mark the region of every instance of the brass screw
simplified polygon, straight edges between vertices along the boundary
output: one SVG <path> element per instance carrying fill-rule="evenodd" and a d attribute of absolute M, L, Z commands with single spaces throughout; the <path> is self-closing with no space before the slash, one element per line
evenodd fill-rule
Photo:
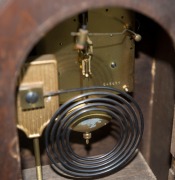
<path fill-rule="evenodd" d="M 117 67 L 115 66 L 117 66 L 115 62 L 111 62 L 111 68 L 113 68 L 113 69 Z"/>

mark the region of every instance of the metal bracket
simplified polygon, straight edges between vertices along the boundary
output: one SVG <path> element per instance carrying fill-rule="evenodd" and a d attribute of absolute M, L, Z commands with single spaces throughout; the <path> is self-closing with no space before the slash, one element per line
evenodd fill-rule
<path fill-rule="evenodd" d="M 20 99 L 21 106 L 22 110 L 29 110 L 39 108 L 44 108 L 44 104 L 43 91 L 43 84 L 40 82 L 39 82 L 35 84 L 22 84 L 19 89 Z"/>

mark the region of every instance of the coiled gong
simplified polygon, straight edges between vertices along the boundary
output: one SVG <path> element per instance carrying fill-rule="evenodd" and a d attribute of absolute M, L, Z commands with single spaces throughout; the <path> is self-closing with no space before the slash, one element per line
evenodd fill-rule
<path fill-rule="evenodd" d="M 81 94 L 72 98 L 63 104 L 55 113 L 51 119 L 46 129 L 45 135 L 46 143 L 46 147 L 47 153 L 49 158 L 53 164 L 55 170 L 59 173 L 67 174 L 68 176 L 79 177 L 93 177 L 106 174 L 114 170 L 117 171 L 124 167 L 127 163 L 131 161 L 135 154 L 140 141 L 142 136 L 144 123 L 143 122 L 143 116 L 141 111 L 137 103 L 131 96 L 126 93 L 121 91 L 114 88 L 106 87 L 90 87 L 88 88 L 83 88 L 73 89 L 65 91 L 61 91 L 50 93 L 44 96 L 48 96 L 59 95 L 65 93 L 77 92 L 81 92 Z M 93 128 L 101 122 L 104 122 L 104 126 L 108 122 L 116 121 L 119 126 L 119 139 L 116 145 L 107 153 L 96 156 L 84 157 L 77 154 L 72 149 L 69 141 L 71 132 L 74 128 L 75 124 L 80 125 L 84 121 L 88 120 L 94 122 L 94 119 L 97 120 L 93 127 L 85 130 L 89 133 L 94 130 Z"/>

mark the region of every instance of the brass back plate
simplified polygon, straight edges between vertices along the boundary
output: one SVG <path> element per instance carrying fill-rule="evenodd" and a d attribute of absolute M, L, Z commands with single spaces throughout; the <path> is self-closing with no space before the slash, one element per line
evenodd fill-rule
<path fill-rule="evenodd" d="M 109 86 L 123 90 L 125 86 L 128 92 L 132 92 L 134 87 L 133 85 L 134 81 L 134 58 L 135 46 L 134 41 L 128 33 L 120 35 L 110 36 L 89 36 L 92 41 L 93 45 L 93 57 L 91 62 L 92 68 L 92 78 L 84 78 L 81 73 L 80 65 L 78 61 L 78 54 L 76 50 L 74 50 L 75 43 L 75 39 L 71 36 L 71 32 L 77 32 L 79 27 L 78 16 L 74 16 L 58 25 L 45 36 L 37 46 L 38 53 L 55 53 L 57 58 L 58 63 L 59 79 L 59 85 L 60 89 L 68 89 L 89 86 Z M 88 11 L 88 24 L 87 28 L 90 33 L 109 33 L 122 32 L 125 28 L 129 28 L 134 29 L 134 16 L 133 12 L 125 9 L 117 8 L 104 8 L 96 10 L 96 9 Z M 78 94 L 74 93 L 70 94 L 65 94 L 60 96 L 60 102 L 63 103 L 71 97 Z"/>
<path fill-rule="evenodd" d="M 58 97 L 52 97 L 44 98 L 44 106 L 38 107 L 34 107 L 33 109 L 29 109 L 23 110 L 20 98 L 20 90 L 26 87 L 29 89 L 34 89 L 42 84 L 43 93 L 46 93 L 52 91 L 57 91 L 58 89 L 58 80 L 57 61 L 55 60 L 55 56 L 51 55 L 45 55 L 35 59 L 35 60 L 30 63 L 24 65 L 19 80 L 19 87 L 17 97 L 17 116 L 18 114 L 17 127 L 20 129 L 25 132 L 26 135 L 30 138 L 39 137 L 42 133 L 45 127 L 54 113 L 58 107 Z"/>

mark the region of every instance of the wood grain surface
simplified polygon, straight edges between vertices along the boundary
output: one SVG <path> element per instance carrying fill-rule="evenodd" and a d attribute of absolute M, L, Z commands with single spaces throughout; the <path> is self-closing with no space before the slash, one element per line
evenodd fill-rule
<path fill-rule="evenodd" d="M 156 180 L 156 178 L 147 164 L 141 153 L 138 153 L 138 154 L 133 161 L 120 171 L 118 172 L 103 178 L 99 178 L 99 179 L 106 180 L 145 180 Z M 42 167 L 43 173 L 43 180 L 66 180 L 67 178 L 62 177 L 57 174 L 51 169 L 50 165 L 47 165 Z M 35 180 L 36 178 L 36 169 L 34 168 L 29 168 L 31 169 L 27 169 L 23 170 L 23 179 L 26 180 Z"/>

